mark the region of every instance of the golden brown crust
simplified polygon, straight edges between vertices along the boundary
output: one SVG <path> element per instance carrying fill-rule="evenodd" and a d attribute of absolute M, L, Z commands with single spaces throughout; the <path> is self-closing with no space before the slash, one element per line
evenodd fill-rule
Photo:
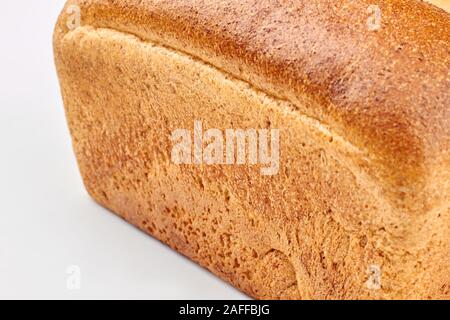
<path fill-rule="evenodd" d="M 448 169 L 450 162 L 450 57 L 449 13 L 417 0 L 377 1 L 381 14 L 381 29 L 372 32 L 367 25 L 372 13 L 368 9 L 374 1 L 328 0 L 303 1 L 277 0 L 224 0 L 211 2 L 203 0 L 125 0 L 117 1 L 95 0 L 73 1 L 81 5 L 83 24 L 114 29 L 136 35 L 141 38 L 154 41 L 188 53 L 258 87 L 267 93 L 294 103 L 301 112 L 320 121 L 366 153 L 371 162 L 372 173 L 386 183 L 387 192 L 392 192 L 397 199 L 401 194 L 405 200 L 400 206 L 412 208 L 420 197 L 423 202 L 430 197 L 425 184 L 431 168 L 443 166 Z"/>
<path fill-rule="evenodd" d="M 252 296 L 260 298 L 327 298 L 332 299 L 449 297 L 444 285 L 448 282 L 449 217 L 448 205 L 415 218 L 389 206 L 378 184 L 365 174 L 354 161 L 360 153 L 310 118 L 298 114 L 289 102 L 274 99 L 189 56 L 113 30 L 81 27 L 57 40 L 55 53 L 67 117 L 83 179 L 90 194 L 98 202 L 233 284 Z M 210 126 L 220 128 L 251 128 L 271 126 L 282 129 L 280 174 L 271 178 L 262 176 L 252 166 L 179 166 L 170 161 L 170 132 L 176 128 L 190 128 L 196 119 L 201 119 Z M 383 272 L 381 289 L 367 285 L 370 266 L 379 267 Z"/>
<path fill-rule="evenodd" d="M 213 8 L 206 6 L 207 1 L 74 1 L 68 3 L 82 5 L 82 26 L 71 31 L 66 27 L 67 14 L 62 15 L 55 31 L 55 56 L 70 129 L 82 175 L 88 191 L 100 203 L 253 296 L 260 298 L 448 298 L 450 238 L 448 127 L 448 79 L 442 77 L 449 62 L 442 45 L 448 45 L 448 37 L 439 28 L 448 26 L 448 15 L 433 7 L 413 1 L 386 1 L 379 4 L 387 18 L 384 28 L 375 33 L 363 32 L 364 22 L 349 28 L 350 15 L 343 12 L 343 1 L 335 1 L 332 9 L 327 1 L 295 2 L 311 14 L 303 17 L 289 1 L 255 1 L 251 11 L 249 1 L 218 1 Z M 168 160 L 170 131 L 176 128 L 189 128 L 195 119 L 203 119 L 213 127 L 260 127 L 268 124 L 284 129 L 280 175 L 267 179 L 256 174 L 254 168 L 178 166 Z M 371 265 L 382 267 L 382 288 L 374 290 L 365 285 Z M 394 21 L 401 22 L 407 18 L 398 8 L 401 3 L 414 19 L 423 16 L 425 22 L 408 22 L 413 29 L 394 32 Z M 354 19 L 359 22 L 362 3 L 347 2 Z M 395 39 L 404 44 L 393 51 Z M 419 55 L 423 61 L 405 61 Z M 317 4 L 323 4 L 324 13 L 317 11 Z M 331 46 L 333 51 L 318 51 Z M 407 5 L 417 4 L 415 11 Z"/>

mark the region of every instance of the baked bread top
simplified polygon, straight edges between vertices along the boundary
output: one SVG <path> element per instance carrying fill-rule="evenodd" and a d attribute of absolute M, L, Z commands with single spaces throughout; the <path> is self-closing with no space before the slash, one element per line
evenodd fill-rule
<path fill-rule="evenodd" d="M 113 29 L 184 52 L 229 74 L 276 98 L 291 102 L 298 112 L 315 119 L 332 132 L 360 150 L 367 162 L 368 171 L 383 183 L 388 191 L 403 199 L 416 202 L 421 194 L 425 200 L 439 188 L 444 200 L 449 196 L 450 163 L 450 15 L 443 10 L 419 0 L 220 0 L 71 0 L 67 5 L 80 5 L 82 25 Z"/>

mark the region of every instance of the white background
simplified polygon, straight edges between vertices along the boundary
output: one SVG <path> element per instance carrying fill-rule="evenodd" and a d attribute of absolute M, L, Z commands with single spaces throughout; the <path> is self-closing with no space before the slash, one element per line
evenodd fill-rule
<path fill-rule="evenodd" d="M 64 4 L 63 0 L 16 0 L 2 2 L 0 13 L 0 174 L 0 299 L 241 299 L 246 297 L 208 272 L 149 237 L 94 203 L 84 190 L 72 151 L 52 56 L 52 30 L 57 17 Z M 73 265 L 79 266 L 81 271 L 81 290 L 67 290 L 67 268 Z"/>

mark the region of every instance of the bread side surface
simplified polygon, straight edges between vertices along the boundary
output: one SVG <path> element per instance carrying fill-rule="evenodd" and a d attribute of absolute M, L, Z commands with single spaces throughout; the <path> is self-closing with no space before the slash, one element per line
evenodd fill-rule
<path fill-rule="evenodd" d="M 450 177 L 450 80 L 448 76 L 450 58 L 449 14 L 425 2 L 413 0 L 379 1 L 374 8 L 372 1 L 328 0 L 303 1 L 275 0 L 225 0 L 212 2 L 201 0 L 178 1 L 128 0 L 115 1 L 86 0 L 73 2 L 81 7 L 83 24 L 114 29 L 184 52 L 249 83 L 275 98 L 289 101 L 302 113 L 321 122 L 365 153 L 368 163 L 364 169 L 382 184 L 384 191 L 392 204 L 406 211 L 419 215 L 443 205 L 450 196 L 448 181 Z M 378 9 L 381 16 L 379 29 L 374 31 L 368 25 Z M 434 179 L 429 178 L 437 171 L 442 172 Z"/>
<path fill-rule="evenodd" d="M 363 168 L 368 161 L 366 153 L 313 117 L 298 112 L 298 106 L 289 101 L 277 98 L 193 56 L 116 30 L 83 25 L 68 31 L 65 23 L 67 16 L 63 13 L 55 32 L 55 55 L 67 117 L 80 169 L 88 191 L 98 202 L 256 298 L 322 299 L 405 298 L 449 298 L 449 218 L 448 203 L 416 218 L 392 205 L 384 194 L 383 185 Z M 202 120 L 206 128 L 281 128 L 281 159 L 279 176 L 261 177 L 257 166 L 214 166 L 176 165 L 170 159 L 171 142 L 169 138 L 172 131 L 178 128 L 191 128 L 195 120 Z"/>

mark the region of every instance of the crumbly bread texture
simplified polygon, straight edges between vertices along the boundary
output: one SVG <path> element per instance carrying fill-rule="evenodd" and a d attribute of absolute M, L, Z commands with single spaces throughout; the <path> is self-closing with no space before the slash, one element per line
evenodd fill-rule
<path fill-rule="evenodd" d="M 68 2 L 56 26 L 54 38 L 55 57 L 67 117 L 80 170 L 88 191 L 96 201 L 198 263 L 253 297 L 264 299 L 450 299 L 450 33 L 450 15 L 441 9 L 417 0 L 375 1 L 382 15 L 379 30 L 371 30 L 367 23 L 374 11 L 373 0 L 216 0 L 73 0 Z M 171 133 L 178 128 L 192 129 L 195 120 L 201 120 L 205 128 L 280 129 L 280 170 L 278 175 L 262 176 L 258 165 L 176 165 L 171 160 Z M 81 24 L 72 29 L 73 9 L 74 4 L 81 9 Z"/>

